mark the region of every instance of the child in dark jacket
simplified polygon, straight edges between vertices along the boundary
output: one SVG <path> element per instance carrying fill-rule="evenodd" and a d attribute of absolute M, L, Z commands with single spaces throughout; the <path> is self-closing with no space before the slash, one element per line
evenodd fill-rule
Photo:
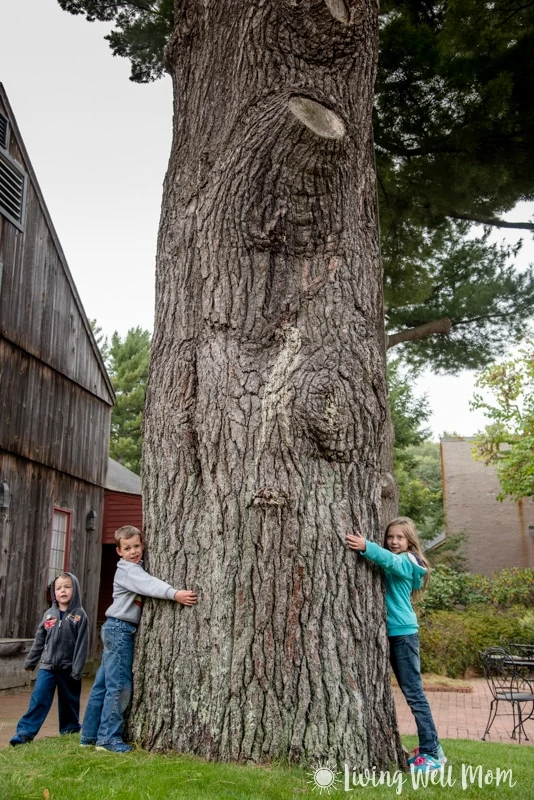
<path fill-rule="evenodd" d="M 80 729 L 79 717 L 82 670 L 86 659 L 88 644 L 88 619 L 82 606 L 78 579 L 72 573 L 64 572 L 57 576 L 50 586 L 52 605 L 45 613 L 39 625 L 33 645 L 24 664 L 24 670 L 33 670 L 39 661 L 39 669 L 27 712 L 18 722 L 15 736 L 9 742 L 14 746 L 32 741 L 39 731 L 51 708 L 56 687 L 58 692 L 59 734 L 77 733 Z"/>

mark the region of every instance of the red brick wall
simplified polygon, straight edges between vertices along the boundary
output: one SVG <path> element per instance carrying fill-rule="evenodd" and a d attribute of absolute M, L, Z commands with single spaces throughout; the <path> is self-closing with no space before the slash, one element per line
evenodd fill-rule
<path fill-rule="evenodd" d="M 497 501 L 496 497 L 501 490 L 495 469 L 475 460 L 472 454 L 473 442 L 469 440 L 442 440 L 441 446 L 446 535 L 462 531 L 467 532 L 467 558 L 469 571 L 491 575 L 494 571 L 509 567 L 534 567 L 533 541 L 527 528 L 534 525 L 534 501 L 525 498 L 518 503 L 509 500 Z"/>

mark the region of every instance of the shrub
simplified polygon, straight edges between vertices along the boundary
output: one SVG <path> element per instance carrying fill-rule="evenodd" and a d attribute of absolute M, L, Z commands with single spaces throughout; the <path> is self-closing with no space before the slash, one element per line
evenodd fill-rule
<path fill-rule="evenodd" d="M 447 610 L 456 606 L 469 607 L 484 604 L 505 608 L 515 605 L 534 606 L 534 568 L 518 568 L 504 569 L 495 573 L 491 578 L 480 574 L 457 571 L 447 566 L 439 565 L 433 570 L 429 587 L 418 606 L 424 612 L 431 610 Z"/>
<path fill-rule="evenodd" d="M 524 620 L 530 613 L 523 607 L 519 606 L 507 610 L 497 609 L 490 606 L 478 607 L 463 610 L 426 612 L 422 617 L 420 629 L 421 653 L 421 667 L 423 672 L 432 672 L 454 678 L 462 678 L 468 669 L 479 673 L 481 669 L 479 651 L 491 646 L 499 645 L 503 639 L 516 640 L 525 638 L 525 625 Z"/>
<path fill-rule="evenodd" d="M 499 606 L 507 606 L 517 604 L 528 606 L 534 605 L 534 568 L 509 568 L 495 573 L 488 587 L 488 596 L 491 602 Z"/>
<path fill-rule="evenodd" d="M 521 632 L 521 638 L 528 642 L 534 642 L 534 611 L 527 611 L 523 617 L 519 621 L 520 628 Z"/>
<path fill-rule="evenodd" d="M 487 588 L 490 579 L 485 576 L 469 573 L 461 573 L 447 566 L 439 565 L 432 572 L 429 587 L 419 603 L 419 608 L 424 611 L 429 610 L 443 610 L 450 609 L 456 606 L 470 606 L 482 603 L 488 603 Z"/>

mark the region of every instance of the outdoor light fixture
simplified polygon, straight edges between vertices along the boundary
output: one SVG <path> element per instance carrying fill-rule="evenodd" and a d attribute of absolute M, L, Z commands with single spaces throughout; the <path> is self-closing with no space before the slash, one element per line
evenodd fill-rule
<path fill-rule="evenodd" d="M 86 530 L 87 532 L 96 530 L 96 523 L 97 515 L 95 510 L 91 509 L 87 514 L 86 519 Z"/>
<path fill-rule="evenodd" d="M 0 509 L 5 509 L 5 510 L 9 509 L 10 501 L 10 492 L 8 484 L 5 482 L 0 482 Z"/>

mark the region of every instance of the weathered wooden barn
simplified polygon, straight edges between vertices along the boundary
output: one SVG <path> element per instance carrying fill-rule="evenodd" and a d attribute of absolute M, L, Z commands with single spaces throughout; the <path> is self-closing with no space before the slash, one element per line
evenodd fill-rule
<path fill-rule="evenodd" d="M 115 395 L 67 264 L 5 92 L 0 83 L 0 640 L 5 652 L 15 652 L 16 640 L 32 638 L 46 602 L 46 588 L 51 576 L 63 568 L 75 573 L 81 581 L 84 605 L 91 619 L 96 621 L 100 574 L 101 540 L 111 412 Z M 94 625 L 92 649 L 95 644 Z"/>

